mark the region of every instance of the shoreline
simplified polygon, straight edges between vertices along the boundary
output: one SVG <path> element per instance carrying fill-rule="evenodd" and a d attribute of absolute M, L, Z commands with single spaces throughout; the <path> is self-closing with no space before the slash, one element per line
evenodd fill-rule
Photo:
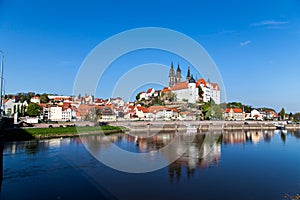
<path fill-rule="evenodd" d="M 1 130 L 1 140 L 4 142 L 25 141 L 30 140 L 48 139 L 55 138 L 78 137 L 81 135 L 87 135 L 98 134 L 102 133 L 106 135 L 108 135 L 118 133 L 124 133 L 124 131 L 129 130 L 123 127 L 105 126 L 99 127 L 101 126 L 94 126 L 90 127 L 66 127 L 44 128 L 16 128 Z"/>
<path fill-rule="evenodd" d="M 136 122 L 112 122 L 107 126 L 97 126 L 75 127 L 65 127 L 43 128 L 16 128 L 1 130 L 1 141 L 7 142 L 33 140 L 57 138 L 78 137 L 82 135 L 96 135 L 102 133 L 106 135 L 114 134 L 119 133 L 124 133 L 128 131 L 135 133 L 166 132 L 193 132 L 200 133 L 212 131 L 245 131 L 266 130 L 270 130 L 274 131 L 277 129 L 273 122 L 263 122 L 251 121 L 250 123 L 240 122 L 216 121 L 188 121 L 180 122 L 176 121 L 166 122 L 159 121 L 153 122 L 146 122 L 138 121 Z M 285 130 L 300 130 L 300 124 L 285 124 Z"/>

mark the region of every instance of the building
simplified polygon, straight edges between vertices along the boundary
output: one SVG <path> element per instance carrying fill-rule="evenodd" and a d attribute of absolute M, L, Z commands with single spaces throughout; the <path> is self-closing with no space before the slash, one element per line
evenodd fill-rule
<path fill-rule="evenodd" d="M 200 78 L 196 83 L 196 87 L 201 87 L 202 92 L 201 97 L 203 102 L 210 102 L 208 101 L 213 100 L 216 104 L 220 104 L 220 89 L 217 83 L 211 83 L 208 81 L 206 81 L 202 78 Z"/>
<path fill-rule="evenodd" d="M 237 108 L 228 108 L 224 111 L 223 116 L 225 120 L 231 120 L 236 121 L 245 120 L 245 116 L 242 110 L 243 109 Z"/>
<path fill-rule="evenodd" d="M 33 96 L 30 100 L 30 102 L 38 104 L 40 104 L 40 97 L 38 96 Z"/>
<path fill-rule="evenodd" d="M 198 94 L 198 89 L 196 86 L 196 82 L 192 76 L 188 81 L 176 83 L 173 88 L 170 89 L 175 93 L 177 101 L 181 102 L 186 101 L 189 103 L 196 103 L 198 100 L 199 95 Z"/>
<path fill-rule="evenodd" d="M 181 82 L 182 77 L 181 75 L 181 71 L 179 63 L 178 64 L 176 72 L 176 75 L 175 73 L 173 65 L 173 61 L 171 64 L 171 68 L 169 74 L 169 87 L 172 87 L 177 83 Z"/>
<path fill-rule="evenodd" d="M 98 121 L 116 121 L 116 115 L 110 107 L 106 106 L 102 106 L 99 108 L 98 109 L 97 113 L 98 117 Z"/>
<path fill-rule="evenodd" d="M 181 81 L 181 70 L 178 63 L 178 65 L 176 73 L 176 76 L 173 67 L 173 63 L 172 62 L 169 74 L 169 87 L 171 91 L 175 93 L 177 98 L 177 101 L 186 101 L 189 103 L 195 103 L 198 101 L 208 102 L 212 99 L 216 104 L 220 104 L 220 89 L 217 83 L 210 83 L 208 80 L 207 82 L 202 78 L 195 80 L 191 74 L 190 69 L 190 67 L 188 67 L 187 75 L 186 77 L 186 81 Z M 200 91 L 201 88 L 202 92 Z M 199 90 L 201 93 L 200 95 Z"/>
<path fill-rule="evenodd" d="M 54 106 L 56 107 L 50 107 L 50 110 L 48 114 L 48 119 L 52 121 L 62 121 L 62 107 Z"/>

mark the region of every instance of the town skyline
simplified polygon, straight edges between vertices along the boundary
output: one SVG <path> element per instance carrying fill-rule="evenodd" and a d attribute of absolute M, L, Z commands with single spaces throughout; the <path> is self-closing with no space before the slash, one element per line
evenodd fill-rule
<path fill-rule="evenodd" d="M 237 101 L 257 107 L 269 106 L 278 111 L 283 107 L 289 112 L 298 112 L 300 108 L 298 101 L 300 95 L 297 91 L 300 85 L 296 81 L 300 72 L 298 66 L 300 62 L 299 53 L 300 16 L 299 11 L 300 7 L 297 1 L 286 2 L 282 1 L 248 2 L 231 1 L 226 3 L 193 1 L 175 4 L 167 1 L 144 5 L 134 1 L 129 5 L 119 2 L 123 6 L 116 6 L 111 2 L 76 2 L 71 4 L 64 2 L 59 2 L 59 7 L 53 1 L 47 3 L 35 2 L 31 4 L 27 2 L 20 2 L 2 1 L 0 8 L 1 13 L 0 28 L 1 33 L 0 42 L 0 49 L 5 53 L 5 68 L 4 73 L 6 94 L 30 91 L 64 94 L 71 95 L 75 79 L 81 64 L 92 49 L 107 38 L 125 30 L 141 27 L 164 27 L 184 33 L 200 43 L 214 60 L 222 76 L 226 91 L 228 102 Z M 185 67 L 189 66 L 188 62 L 179 57 L 164 52 L 152 51 L 143 51 L 130 54 L 113 63 L 107 77 L 102 80 L 109 85 L 135 66 L 145 63 L 154 62 L 169 66 L 171 60 L 180 62 Z M 95 92 L 95 96 L 109 98 L 112 88 L 108 87 Z M 180 14 L 182 10 L 189 11 L 183 15 Z M 108 12 L 112 10 L 116 11 L 114 13 Z M 57 11 L 55 16 L 53 10 Z M 167 77 L 164 82 L 168 82 Z"/>

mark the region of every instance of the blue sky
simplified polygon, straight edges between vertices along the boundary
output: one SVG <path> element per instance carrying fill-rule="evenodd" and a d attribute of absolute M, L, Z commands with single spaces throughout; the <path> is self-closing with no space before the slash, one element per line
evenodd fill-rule
<path fill-rule="evenodd" d="M 5 67 L 6 93 L 15 93 L 25 91 L 45 92 L 63 94 L 72 94 L 73 84 L 81 64 L 92 49 L 105 39 L 120 32 L 139 27 L 162 27 L 172 29 L 186 34 L 201 44 L 210 55 L 217 65 L 222 76 L 225 87 L 228 101 L 238 101 L 255 106 L 267 106 L 272 107 L 278 111 L 282 106 L 289 112 L 300 111 L 300 84 L 299 80 L 300 68 L 300 2 L 295 0 L 287 1 L 217 1 L 86 1 L 29 1 L 21 1 L 1 0 L 0 5 L 0 48 L 5 54 Z M 160 62 L 165 65 L 169 65 L 172 60 L 176 63 L 181 62 L 176 56 L 162 57 L 162 59 L 156 59 L 155 62 Z M 109 98 L 109 89 L 97 91 L 96 96 Z M 114 77 L 116 72 L 112 71 L 110 76 Z M 144 56 L 138 56 L 142 63 Z M 183 76 L 187 72 L 183 68 Z M 130 69 L 130 60 L 127 67 Z"/>

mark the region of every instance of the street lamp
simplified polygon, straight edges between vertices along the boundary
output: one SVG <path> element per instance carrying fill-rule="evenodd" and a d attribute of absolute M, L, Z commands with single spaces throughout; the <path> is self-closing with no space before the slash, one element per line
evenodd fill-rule
<path fill-rule="evenodd" d="M 1 109 L 2 109 L 3 101 L 3 95 L 2 97 L 3 93 L 3 77 L 4 61 L 4 54 L 2 50 L 0 50 L 1 55 L 2 53 L 1 66 L 1 75 L 0 80 L 1 84 L 0 89 L 0 108 L 1 111 L 0 116 L 2 116 L 3 111 Z"/>

